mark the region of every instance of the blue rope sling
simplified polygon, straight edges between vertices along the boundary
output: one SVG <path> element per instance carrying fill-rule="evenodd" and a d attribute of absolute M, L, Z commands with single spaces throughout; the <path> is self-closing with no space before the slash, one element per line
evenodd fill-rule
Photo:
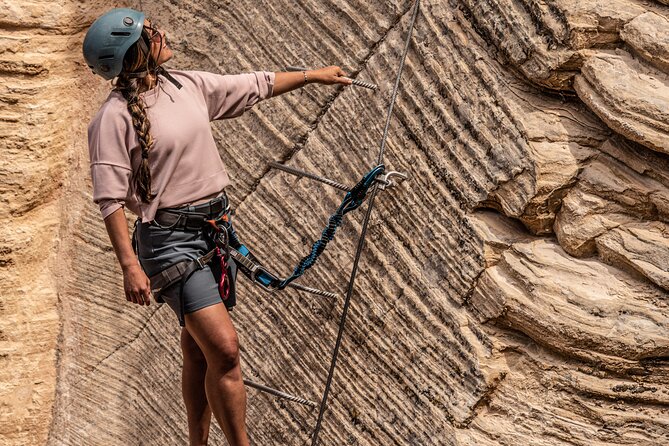
<path fill-rule="evenodd" d="M 302 258 L 290 276 L 281 281 L 277 285 L 277 289 L 284 289 L 289 283 L 303 275 L 305 271 L 312 267 L 323 252 L 328 244 L 334 237 L 337 229 L 341 224 L 344 215 L 349 212 L 358 208 L 364 202 L 369 188 L 373 185 L 376 178 L 384 172 L 385 166 L 380 164 L 368 172 L 346 195 L 341 204 L 336 211 L 329 219 L 328 224 L 322 232 L 320 239 L 313 243 L 310 254 Z"/>

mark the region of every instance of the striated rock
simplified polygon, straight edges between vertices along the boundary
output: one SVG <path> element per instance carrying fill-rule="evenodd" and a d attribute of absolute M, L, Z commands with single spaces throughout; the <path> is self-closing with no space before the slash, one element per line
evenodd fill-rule
<path fill-rule="evenodd" d="M 531 191 L 523 205 L 522 211 L 516 214 L 506 213 L 506 215 L 518 218 L 533 234 L 544 235 L 553 233 L 553 225 L 564 196 L 576 182 L 579 174 L 588 161 L 600 151 L 596 150 L 608 136 L 608 131 L 600 126 L 595 116 L 582 106 L 560 100 L 541 97 L 535 91 L 518 89 L 517 86 L 509 89 L 518 97 L 507 102 L 513 111 L 526 136 L 529 148 L 528 159 L 532 164 L 534 180 Z M 519 196 L 516 180 L 506 184 L 509 194 Z"/>
<path fill-rule="evenodd" d="M 669 291 L 669 227 L 665 224 L 654 222 L 640 225 L 626 225 L 608 232 L 596 239 L 597 252 L 602 260 L 610 264 L 621 264 L 640 273 L 652 282 Z"/>
<path fill-rule="evenodd" d="M 568 36 L 568 28 L 563 11 L 559 8 L 539 1 L 529 1 L 526 5 L 508 0 L 487 0 L 481 1 L 466 0 L 451 2 L 454 8 L 465 8 L 474 25 L 484 33 L 493 45 L 501 51 L 505 58 L 525 76 L 534 82 L 550 88 L 567 89 L 575 70 L 574 52 L 565 47 Z"/>
<path fill-rule="evenodd" d="M 69 152 L 73 145 L 83 148 L 79 137 L 82 127 L 73 123 L 79 112 L 79 95 L 75 92 L 78 55 L 72 51 L 67 33 L 69 26 L 64 11 L 72 8 L 49 2 L 3 2 L 0 7 L 0 134 L 2 155 L 0 161 L 0 264 L 0 380 L 0 437 L 3 444 L 29 445 L 46 444 L 55 399 L 57 352 L 61 319 L 58 309 L 60 280 L 67 272 L 63 260 L 58 254 L 60 246 L 60 231 L 64 218 L 60 201 L 72 159 Z"/>
<path fill-rule="evenodd" d="M 614 141 L 607 141 L 602 147 L 602 154 L 584 168 L 577 185 L 571 189 L 564 199 L 555 224 L 555 232 L 560 243 L 568 253 L 580 257 L 592 255 L 598 252 L 598 246 L 606 247 L 607 243 L 599 238 L 616 229 L 643 227 L 648 223 L 649 227 L 660 228 L 668 221 L 669 211 L 669 178 L 666 172 L 667 160 L 649 153 L 643 153 L 629 145 L 622 145 Z M 660 231 L 652 249 L 663 249 L 667 236 Z M 638 271 L 638 267 L 629 262 L 624 263 Z M 603 255 L 604 260 L 614 260 L 610 255 Z M 625 257 L 637 255 L 630 251 Z M 665 241 L 661 242 L 663 236 Z"/>
<path fill-rule="evenodd" d="M 585 444 L 601 446 L 615 444 L 654 445 L 666 442 L 667 418 L 649 415 L 645 408 L 647 404 L 666 405 L 667 387 L 652 379 L 667 370 L 660 366 L 645 365 L 641 375 L 624 376 L 608 372 L 597 366 L 584 366 L 537 344 L 521 333 L 505 331 L 498 327 L 490 327 L 485 331 L 497 339 L 490 358 L 505 371 L 505 379 L 498 385 L 489 401 L 469 427 L 457 432 L 458 445 L 491 445 L 537 444 L 537 432 L 541 432 L 541 438 L 550 437 L 544 444 Z M 536 395 L 541 395 L 539 403 Z"/>
<path fill-rule="evenodd" d="M 665 73 L 669 72 L 669 20 L 662 16 L 652 12 L 648 12 L 637 17 L 633 20 L 626 24 L 621 34 L 621 38 L 640 56 L 661 71 Z"/>
<path fill-rule="evenodd" d="M 516 2 L 508 0 L 491 0 L 477 1 L 465 0 L 454 3 L 454 7 L 466 8 L 476 26 L 494 46 L 500 50 L 506 59 L 531 81 L 548 88 L 560 90 L 571 90 L 573 77 L 577 74 L 590 52 L 585 50 L 610 47 L 621 42 L 620 33 L 625 24 L 648 11 L 643 7 L 627 0 L 593 0 L 589 1 L 565 0 L 546 2 L 535 0 Z"/>
<path fill-rule="evenodd" d="M 423 0 L 391 125 L 385 161 L 388 168 L 408 172 L 411 180 L 377 196 L 321 436 L 321 444 L 394 445 L 659 445 L 669 443 L 668 290 L 669 158 L 666 141 L 667 79 L 663 69 L 666 8 L 655 2 L 624 0 L 448 0 Z M 0 128 L 6 155 L 0 162 L 0 213 L 7 223 L 0 230 L 0 267 L 2 439 L 10 445 L 83 445 L 186 444 L 188 440 L 180 385 L 179 327 L 167 306 L 135 307 L 123 299 L 122 276 L 91 194 L 84 129 L 110 89 L 84 66 L 80 52 L 85 28 L 111 4 L 104 2 L 0 2 L 4 12 L 0 20 Z M 313 86 L 262 102 L 238 119 L 214 123 L 212 129 L 234 184 L 228 191 L 236 210 L 235 223 L 241 238 L 270 268 L 285 276 L 306 252 L 342 198 L 338 191 L 267 168 L 271 160 L 354 184 L 374 163 L 408 22 L 411 2 L 274 2 L 259 8 L 252 3 L 168 1 L 123 3 L 143 10 L 167 31 L 176 56 L 168 67 L 230 73 L 259 69 L 280 71 L 287 65 L 341 65 L 351 76 L 378 83 L 381 90 Z M 240 277 L 240 301 L 232 316 L 240 337 L 244 377 L 315 401 L 322 395 L 362 216 L 359 212 L 348 215 L 337 237 L 302 283 L 340 293 L 335 301 L 289 291 L 269 295 Z M 306 444 L 316 421 L 315 412 L 249 389 L 248 427 L 254 445 Z M 224 444 L 222 431 L 214 424 L 209 443 Z"/>
<path fill-rule="evenodd" d="M 669 154 L 669 77 L 665 74 L 648 68 L 633 60 L 630 55 L 621 50 L 614 54 L 600 53 L 588 59 L 582 70 L 582 75 L 576 76 L 574 87 L 581 98 L 609 127 L 628 138 L 656 151 Z"/>
<path fill-rule="evenodd" d="M 646 8 L 626 0 L 596 0 L 592 1 L 565 0 L 557 2 L 564 13 L 565 19 L 568 24 L 569 32 L 569 43 L 571 48 L 578 50 L 589 48 L 604 48 L 609 47 L 613 44 L 620 42 L 621 38 L 620 33 L 626 24 L 646 12 Z"/>

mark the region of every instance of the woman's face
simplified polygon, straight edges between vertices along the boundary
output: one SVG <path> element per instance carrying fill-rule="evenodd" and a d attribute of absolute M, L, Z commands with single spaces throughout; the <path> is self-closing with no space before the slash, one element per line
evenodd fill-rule
<path fill-rule="evenodd" d="M 161 65 L 173 57 L 173 51 L 169 48 L 165 32 L 159 29 L 157 25 L 146 18 L 144 25 L 144 29 L 149 33 L 151 44 L 151 57 L 155 60 L 157 65 Z"/>

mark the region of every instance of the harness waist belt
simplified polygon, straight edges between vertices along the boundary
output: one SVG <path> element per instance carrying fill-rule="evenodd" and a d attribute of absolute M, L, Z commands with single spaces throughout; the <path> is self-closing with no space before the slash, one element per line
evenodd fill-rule
<path fill-rule="evenodd" d="M 158 209 L 152 223 L 164 228 L 169 229 L 185 231 L 199 231 L 212 216 L 219 214 L 229 208 L 227 197 L 224 195 L 208 203 L 201 205 L 193 206 L 182 208 L 174 208 Z"/>

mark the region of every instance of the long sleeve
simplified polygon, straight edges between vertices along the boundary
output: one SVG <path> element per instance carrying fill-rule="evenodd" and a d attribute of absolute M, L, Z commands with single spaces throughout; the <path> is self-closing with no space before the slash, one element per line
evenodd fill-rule
<path fill-rule="evenodd" d="M 125 200 L 131 195 L 130 182 L 132 171 L 128 146 L 128 122 L 119 114 L 103 108 L 91 123 L 88 130 L 88 135 L 91 175 L 93 184 L 93 200 L 99 206 L 103 219 L 121 207 L 125 206 Z"/>
<path fill-rule="evenodd" d="M 202 72 L 170 70 L 170 74 L 181 84 L 182 89 L 162 77 L 156 87 L 141 94 L 144 102 L 153 142 L 148 158 L 153 199 L 147 203 L 140 200 L 133 178 L 141 162 L 139 142 L 126 101 L 120 92 L 112 91 L 91 122 L 88 135 L 93 187 L 93 199 L 99 206 L 104 219 L 122 207 L 139 216 L 143 222 L 152 222 L 158 209 L 185 205 L 219 193 L 230 184 L 230 179 L 213 137 L 210 120 L 238 117 L 261 100 L 272 96 L 275 77 L 274 73 L 261 71 L 236 75 L 222 75 Z"/>

